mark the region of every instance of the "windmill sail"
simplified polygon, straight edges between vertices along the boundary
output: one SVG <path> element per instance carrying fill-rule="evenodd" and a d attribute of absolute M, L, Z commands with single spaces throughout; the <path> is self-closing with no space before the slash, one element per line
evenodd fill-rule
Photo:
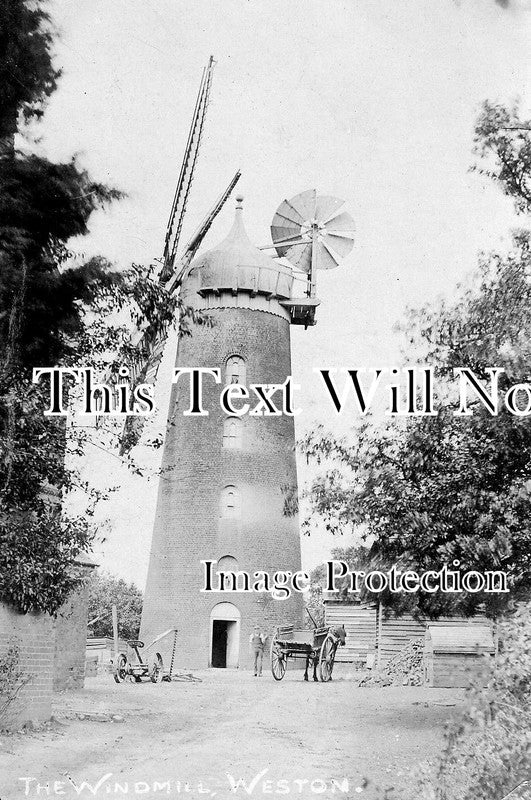
<path fill-rule="evenodd" d="M 207 232 L 233 190 L 241 175 L 240 171 L 236 172 L 229 184 L 193 235 L 180 258 L 176 258 L 189 195 L 197 162 L 209 99 L 215 62 L 211 55 L 203 72 L 185 150 L 166 231 L 163 264 L 158 280 L 168 292 L 176 292 Z M 154 383 L 165 349 L 168 332 L 167 328 L 151 324 L 146 330 L 138 330 L 132 338 L 135 351 L 133 363 L 129 364 L 131 377 L 135 385 L 146 382 Z M 127 452 L 138 442 L 143 426 L 143 417 L 127 416 L 123 434 L 121 452 Z"/>
<path fill-rule="evenodd" d="M 241 171 L 237 171 L 227 187 L 203 221 L 190 240 L 179 262 L 179 267 L 167 283 L 165 289 L 171 293 L 177 290 L 205 236 L 233 190 L 241 175 Z M 143 335 L 136 346 L 139 355 L 134 376 L 135 384 L 144 383 L 154 383 L 164 354 L 168 333 L 167 329 L 158 329 L 155 336 Z M 130 451 L 139 441 L 145 422 L 145 417 L 137 416 L 128 416 L 125 422 L 120 450 L 121 456 Z"/>
<path fill-rule="evenodd" d="M 212 75 L 215 62 L 211 55 L 207 65 L 203 70 L 201 81 L 184 155 L 176 188 L 166 232 L 163 263 L 158 279 L 159 284 L 165 285 L 167 290 L 174 290 L 178 285 L 174 272 L 175 259 L 184 219 L 185 212 L 199 150 L 212 81 Z M 133 380 L 137 383 L 145 380 L 147 370 L 151 370 L 150 360 L 162 355 L 166 333 L 154 326 L 147 330 L 137 330 L 132 337 L 132 343 L 135 349 L 134 363 L 129 365 Z M 186 261 L 187 257 L 191 260 L 210 225 L 204 229 L 200 227 L 186 249 L 182 260 Z M 210 224 L 222 206 L 226 198 L 224 193 L 222 203 L 218 199 Z M 239 172 L 230 184 L 227 197 L 239 177 Z M 113 380 L 113 376 L 107 376 L 107 380 Z M 182 264 L 177 272 L 182 273 Z"/>
<path fill-rule="evenodd" d="M 196 165 L 211 87 L 214 59 L 211 55 L 207 65 L 203 70 L 201 81 L 182 164 L 166 231 L 163 266 L 159 276 L 159 283 L 164 284 L 167 291 L 175 291 L 183 274 L 196 252 L 214 219 L 219 212 L 240 176 L 238 172 L 212 210 L 190 241 L 181 259 L 177 270 L 175 272 L 175 260 L 189 194 Z M 136 382 L 154 382 L 163 353 L 167 334 L 166 329 L 155 328 L 138 334 L 136 345 L 137 356 L 134 366 L 134 377 Z"/>
<path fill-rule="evenodd" d="M 179 268 L 175 270 L 165 287 L 167 291 L 173 291 L 180 283 L 187 269 L 194 257 L 210 227 L 221 210 L 235 187 L 241 176 L 241 172 L 239 169 L 233 177 L 227 187 L 223 192 L 191 238 L 180 260 Z"/>
<path fill-rule="evenodd" d="M 224 191 L 189 241 L 172 275 L 165 285 L 166 291 L 172 293 L 177 290 L 198 249 L 216 217 L 219 213 L 239 180 L 241 172 L 237 171 Z M 137 364 L 135 382 L 154 382 L 163 353 L 167 335 L 167 330 L 158 328 L 155 335 L 143 334 L 136 345 L 139 358 Z"/>
<path fill-rule="evenodd" d="M 164 256 L 164 264 L 159 278 L 160 282 L 166 282 L 171 276 L 177 251 L 189 194 L 199 151 L 205 118 L 209 100 L 214 64 L 213 56 L 210 56 L 209 62 L 204 69 L 199 90 L 180 173 L 169 218 L 166 234 Z"/>

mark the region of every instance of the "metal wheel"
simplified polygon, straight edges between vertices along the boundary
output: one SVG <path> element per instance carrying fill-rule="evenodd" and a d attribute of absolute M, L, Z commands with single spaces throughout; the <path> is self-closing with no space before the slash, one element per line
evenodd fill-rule
<path fill-rule="evenodd" d="M 162 682 L 163 676 L 163 660 L 161 654 L 156 652 L 154 661 L 151 669 L 150 678 L 153 683 L 158 683 Z"/>
<path fill-rule="evenodd" d="M 128 675 L 128 662 L 127 657 L 124 653 L 120 653 L 117 657 L 116 662 L 114 669 L 114 679 L 117 683 L 121 683 L 125 681 Z"/>
<path fill-rule="evenodd" d="M 333 667 L 337 645 L 330 635 L 327 635 L 321 647 L 319 658 L 319 668 L 320 680 L 323 682 L 327 682 L 331 680 Z"/>
<path fill-rule="evenodd" d="M 275 635 L 272 641 L 270 655 L 271 668 L 274 679 L 280 681 L 284 677 L 286 670 L 286 656 L 282 651 Z"/>

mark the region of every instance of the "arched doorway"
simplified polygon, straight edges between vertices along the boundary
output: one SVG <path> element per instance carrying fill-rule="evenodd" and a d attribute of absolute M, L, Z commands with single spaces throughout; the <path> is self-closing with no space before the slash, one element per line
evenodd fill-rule
<path fill-rule="evenodd" d="M 210 661 L 209 666 L 217 668 L 233 668 L 238 667 L 239 657 L 240 622 L 241 614 L 237 607 L 227 602 L 221 602 L 213 607 L 210 617 Z"/>

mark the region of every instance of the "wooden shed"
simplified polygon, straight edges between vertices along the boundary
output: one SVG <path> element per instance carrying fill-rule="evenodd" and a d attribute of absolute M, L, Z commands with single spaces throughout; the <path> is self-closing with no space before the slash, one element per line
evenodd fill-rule
<path fill-rule="evenodd" d="M 353 663 L 360 662 L 364 664 L 369 660 L 374 661 L 377 645 L 377 612 L 374 605 L 358 604 L 335 600 L 329 601 L 325 598 L 325 624 L 332 626 L 344 625 L 347 637 L 345 646 L 338 648 L 335 661 Z"/>
<path fill-rule="evenodd" d="M 490 626 L 471 625 L 467 626 L 435 626 L 429 625 L 425 632 L 424 663 L 425 682 L 427 686 L 438 688 L 466 687 L 471 679 L 481 675 L 485 669 L 485 659 L 494 655 L 495 647 L 493 631 Z"/>
<path fill-rule="evenodd" d="M 346 646 L 339 649 L 336 655 L 336 661 L 365 663 L 375 660 L 378 668 L 384 667 L 390 659 L 396 656 L 413 640 L 424 639 L 427 626 L 435 627 L 490 627 L 490 621 L 483 613 L 470 617 L 452 616 L 444 616 L 432 621 L 405 614 L 396 617 L 392 612 L 386 613 L 386 609 L 380 604 L 346 601 L 335 593 L 323 592 L 326 625 L 344 625 L 347 633 Z"/>

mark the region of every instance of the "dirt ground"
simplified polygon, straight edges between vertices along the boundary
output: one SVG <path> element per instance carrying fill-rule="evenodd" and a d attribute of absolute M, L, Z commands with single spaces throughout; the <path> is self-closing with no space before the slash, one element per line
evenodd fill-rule
<path fill-rule="evenodd" d="M 461 707 L 462 693 L 458 690 L 434 690 L 418 687 L 358 688 L 338 664 L 332 683 L 303 683 L 300 671 L 288 672 L 282 682 L 275 682 L 267 671 L 261 679 L 248 672 L 213 670 L 197 673 L 202 682 L 134 683 L 115 684 L 110 674 L 87 679 L 85 690 L 57 695 L 53 722 L 45 728 L 0 737 L 0 800 L 19 800 L 24 797 L 98 798 L 215 798 L 286 796 L 301 798 L 384 798 L 384 788 L 395 787 L 385 796 L 392 800 L 410 800 L 411 769 L 420 762 L 434 757 L 439 750 L 445 721 Z M 234 791 L 231 786 L 241 778 L 246 782 Z"/>

